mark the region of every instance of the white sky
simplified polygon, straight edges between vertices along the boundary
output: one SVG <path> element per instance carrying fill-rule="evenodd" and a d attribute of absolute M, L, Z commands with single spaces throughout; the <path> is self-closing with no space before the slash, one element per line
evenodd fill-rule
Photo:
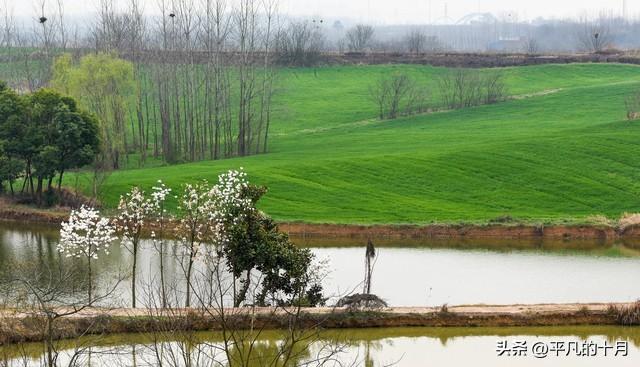
<path fill-rule="evenodd" d="M 623 0 L 280 0 L 281 12 L 297 16 L 314 16 L 330 18 L 348 18 L 357 21 L 380 24 L 428 23 L 430 19 L 435 22 L 444 18 L 446 7 L 449 18 L 456 20 L 467 14 L 475 12 L 490 12 L 498 16 L 510 14 L 520 20 L 529 20 L 540 16 L 557 18 L 576 17 L 586 14 L 593 15 L 603 10 L 613 11 L 617 14 L 622 14 Z M 98 0 L 64 0 L 67 15 L 80 15 L 90 13 L 95 11 Z M 36 6 L 41 0 L 0 0 L 0 7 L 3 2 L 14 8 L 15 14 L 19 16 L 32 16 L 38 7 Z M 640 16 L 640 0 L 627 0 L 628 16 Z M 146 13 L 155 14 L 157 0 L 141 0 L 145 5 Z M 111 0 L 122 5 L 129 0 Z M 53 4 L 56 0 L 44 0 Z"/>

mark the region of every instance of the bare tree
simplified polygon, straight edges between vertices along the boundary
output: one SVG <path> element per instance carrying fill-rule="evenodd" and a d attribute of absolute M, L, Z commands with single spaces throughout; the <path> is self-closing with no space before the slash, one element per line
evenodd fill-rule
<path fill-rule="evenodd" d="M 142 347 L 150 351 L 150 362 L 160 365 L 177 366 L 214 366 L 218 365 L 247 366 L 259 365 L 272 367 L 299 366 L 322 366 L 340 360 L 340 365 L 352 365 L 342 358 L 347 344 L 338 340 L 322 338 L 321 330 L 326 321 L 335 312 L 331 310 L 322 316 L 311 318 L 301 303 L 287 305 L 285 298 L 274 297 L 272 307 L 266 308 L 257 307 L 250 301 L 243 307 L 233 307 L 234 292 L 232 275 L 226 270 L 224 261 L 214 247 L 200 257 L 201 264 L 193 282 L 194 303 L 188 312 L 178 308 L 160 307 L 157 299 L 150 290 L 147 308 L 150 328 L 146 332 L 151 342 Z M 192 326 L 205 321 L 217 327 L 219 338 L 212 340 L 202 340 Z M 263 342 L 268 333 L 278 339 L 277 346 L 266 346 Z M 260 293 L 257 280 L 247 294 L 251 299 Z M 278 329 L 267 331 L 273 323 L 268 320 L 277 320 Z M 178 285 L 172 284 L 170 292 L 179 294 Z M 304 288 L 295 290 L 296 297 L 301 295 Z"/>
<path fill-rule="evenodd" d="M 129 14 L 129 31 L 128 52 L 130 59 L 134 61 L 134 77 L 136 81 L 135 96 L 135 107 L 131 108 L 134 110 L 135 116 L 130 118 L 131 122 L 132 143 L 138 150 L 140 154 L 139 166 L 141 166 L 145 164 L 149 145 L 149 130 L 151 123 L 151 119 L 149 115 L 150 105 L 151 89 L 149 85 L 149 79 L 146 74 L 144 66 L 146 61 L 143 57 L 143 51 L 145 43 L 147 39 L 147 25 L 142 8 L 138 0 L 130 0 L 128 12 Z M 137 125 L 133 124 L 137 119 Z M 136 138 L 136 127 L 138 133 Z"/>
<path fill-rule="evenodd" d="M 37 25 L 38 31 L 33 33 L 38 35 L 40 44 L 44 51 L 45 56 L 49 57 L 55 42 L 56 20 L 53 18 L 54 14 L 49 7 L 47 0 L 38 0 L 37 4 L 39 15 L 37 19 L 38 27 Z"/>
<path fill-rule="evenodd" d="M 22 264 L 12 267 L 10 274 L 0 274 L 0 285 L 7 289 L 15 306 L 32 317 L 44 342 L 45 352 L 45 366 L 50 367 L 58 366 L 59 349 L 56 341 L 61 338 L 63 331 L 57 328 L 57 324 L 63 319 L 71 317 L 106 301 L 111 297 L 122 278 L 118 278 L 101 293 L 88 298 L 83 290 L 87 283 L 81 278 L 82 270 L 70 264 L 63 264 L 51 265 L 46 263 L 37 265 L 27 264 Z M 79 336 L 89 331 L 93 325 L 89 325 Z"/>
<path fill-rule="evenodd" d="M 365 258 L 365 276 L 363 294 L 371 294 L 371 285 L 372 281 L 373 269 L 375 264 L 376 254 L 375 246 L 371 240 L 369 240 L 366 247 Z"/>
<path fill-rule="evenodd" d="M 483 82 L 484 104 L 492 104 L 504 101 L 507 97 L 507 86 L 505 82 L 504 75 L 500 72 L 493 71 L 491 72 L 483 73 L 482 80 Z"/>
<path fill-rule="evenodd" d="M 608 21 L 605 16 L 601 16 L 595 20 L 589 20 L 585 18 L 581 20 L 580 25 L 581 28 L 577 36 L 578 42 L 578 47 L 582 50 L 589 52 L 598 53 L 610 48 L 613 44 L 613 35 Z"/>
<path fill-rule="evenodd" d="M 304 21 L 292 22 L 278 33 L 277 40 L 276 50 L 279 63 L 284 65 L 309 66 L 317 64 L 324 46 L 324 37 L 320 30 L 319 26 L 314 22 Z"/>
<path fill-rule="evenodd" d="M 59 39 L 59 45 L 62 51 L 66 51 L 68 44 L 68 32 L 66 27 L 65 18 L 65 13 L 64 0 L 56 0 L 57 24 Z"/>
<path fill-rule="evenodd" d="M 372 26 L 368 25 L 359 24 L 347 31 L 346 38 L 349 50 L 355 52 L 361 52 L 366 51 L 368 47 L 370 47 L 373 40 L 374 34 L 374 29 Z"/>
<path fill-rule="evenodd" d="M 527 38 L 524 44 L 524 52 L 530 55 L 536 55 L 536 54 L 540 53 L 540 46 L 538 42 L 535 38 L 530 37 L 528 38 Z"/>
<path fill-rule="evenodd" d="M 268 146 L 267 144 L 270 124 L 271 122 L 271 103 L 274 93 L 274 83 L 277 76 L 277 71 L 270 57 L 273 53 L 276 46 L 277 37 L 277 13 L 279 4 L 279 0 L 267 0 L 263 2 L 263 9 L 265 16 L 265 24 L 263 32 L 262 45 L 261 49 L 264 54 L 262 62 L 262 83 L 258 126 L 257 127 L 257 141 L 255 144 L 255 154 L 263 153 L 267 153 Z M 261 139 L 265 138 L 261 145 Z"/>
<path fill-rule="evenodd" d="M 234 57 L 237 78 L 236 83 L 238 91 L 236 154 L 240 156 L 244 156 L 260 151 L 262 143 L 266 151 L 271 112 L 271 103 L 273 91 L 273 82 L 276 75 L 269 57 L 273 48 L 276 20 L 277 0 L 272 0 L 261 2 L 254 0 L 241 0 L 234 13 L 234 27 L 236 39 L 236 57 Z M 260 22 L 261 14 L 265 18 Z M 260 142 L 263 136 L 265 141 Z M 255 56 L 262 54 L 261 58 Z"/>
<path fill-rule="evenodd" d="M 160 15 L 157 26 L 160 38 L 161 47 L 157 52 L 156 61 L 153 65 L 152 71 L 154 86 L 157 91 L 155 95 L 157 102 L 161 127 L 161 144 L 162 154 L 166 162 L 172 163 L 176 161 L 176 154 L 174 149 L 172 125 L 172 116 L 173 104 L 171 101 L 171 93 L 172 89 L 170 88 L 172 71 L 169 62 L 169 54 L 171 47 L 172 26 L 175 15 L 169 8 L 168 0 L 158 0 L 158 6 Z M 156 156 L 159 150 L 157 142 L 155 150 Z"/>
<path fill-rule="evenodd" d="M 422 30 L 418 29 L 412 29 L 405 37 L 405 41 L 407 49 L 410 53 L 419 54 L 424 53 L 427 43 L 427 36 Z"/>
<path fill-rule="evenodd" d="M 507 100 L 508 92 L 503 73 L 497 72 L 484 72 L 477 70 L 464 69 L 460 68 L 448 72 L 441 76 L 439 80 L 439 87 L 444 106 L 449 109 L 457 109 L 475 106 L 483 104 L 491 104 Z"/>
<path fill-rule="evenodd" d="M 17 55 L 14 51 L 14 46 L 16 46 L 16 26 L 13 8 L 6 2 L 10 0 L 2 0 L 0 3 L 0 10 L 3 14 L 0 14 L 0 42 L 0 46 L 6 51 L 6 62 L 10 65 L 16 65 L 19 61 Z M 18 68 L 11 67 L 3 78 L 5 80 L 15 89 L 19 89 L 19 82 L 20 78 Z"/>
<path fill-rule="evenodd" d="M 402 114 L 409 114 L 424 111 L 426 102 L 426 92 L 419 87 L 408 75 L 401 73 L 396 73 L 389 76 L 385 76 L 379 79 L 370 89 L 370 95 L 372 99 L 378 106 L 378 114 L 380 119 L 388 118 L 393 119 Z"/>
<path fill-rule="evenodd" d="M 252 57 L 252 52 L 257 45 L 257 21 L 258 11 L 256 1 L 252 0 L 240 0 L 239 8 L 235 12 L 234 16 L 238 50 L 237 65 L 239 95 L 238 116 L 237 152 L 239 156 L 246 156 L 250 150 L 251 126 L 254 115 L 251 107 L 255 96 L 255 70 Z"/>
<path fill-rule="evenodd" d="M 230 116 L 229 84 L 226 82 L 230 79 L 227 73 L 228 69 L 223 63 L 223 52 L 229 36 L 231 24 L 227 2 L 223 0 L 202 0 L 204 9 L 204 17 L 200 19 L 202 42 L 206 51 L 210 56 L 206 64 L 204 88 L 205 111 L 209 125 L 204 134 L 208 137 L 210 156 L 213 160 L 221 158 L 221 145 L 231 146 L 231 142 L 223 143 L 223 137 L 229 136 L 222 130 L 232 124 L 228 120 Z"/>
<path fill-rule="evenodd" d="M 471 70 L 463 69 L 459 68 L 448 72 L 440 77 L 439 82 L 440 93 L 442 97 L 445 107 L 451 109 L 456 109 L 474 106 L 479 104 L 482 99 L 482 82 L 480 78 L 479 72 Z"/>

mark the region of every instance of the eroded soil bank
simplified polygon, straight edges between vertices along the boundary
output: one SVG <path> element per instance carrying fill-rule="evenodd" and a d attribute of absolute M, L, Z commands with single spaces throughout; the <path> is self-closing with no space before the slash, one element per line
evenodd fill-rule
<path fill-rule="evenodd" d="M 304 241 L 321 238 L 324 240 L 339 239 L 343 241 L 350 239 L 354 241 L 370 239 L 387 240 L 452 239 L 540 239 L 568 241 L 573 240 L 597 240 L 605 242 L 624 239 L 640 239 L 640 227 L 633 226 L 622 229 L 614 226 L 581 224 L 569 225 L 539 225 L 512 223 L 498 224 L 462 224 L 412 225 L 365 225 L 331 224 L 280 223 L 280 229 L 285 232 Z M 68 209 L 41 210 L 25 206 L 11 205 L 0 199 L 0 221 L 39 224 L 45 224 L 56 226 L 68 218 Z M 164 232 L 167 238 L 176 238 L 176 222 L 168 222 Z M 152 230 L 160 234 L 157 223 L 151 223 L 147 231 L 148 236 Z"/>
<path fill-rule="evenodd" d="M 324 224 L 282 223 L 279 228 L 291 235 L 310 238 L 319 237 L 329 238 L 384 239 L 409 239 L 432 238 L 438 239 L 487 238 L 521 239 L 534 238 L 560 239 L 564 240 L 581 239 L 613 240 L 623 238 L 640 238 L 640 230 L 636 227 L 627 228 L 623 230 L 615 227 L 595 225 L 551 225 L 547 226 L 520 224 L 490 224 L 484 225 L 466 224 L 417 226 L 409 225 L 377 225 L 371 226 Z"/>
<path fill-rule="evenodd" d="M 442 308 L 392 308 L 374 311 L 362 311 L 352 312 L 346 309 L 318 308 L 302 310 L 300 319 L 302 327 L 318 327 L 326 329 L 381 328 L 396 327 L 494 327 L 541 326 L 617 325 L 616 316 L 610 310 L 611 304 L 542 304 L 538 305 L 520 305 L 498 306 L 479 305 Z M 170 311 L 137 309 L 90 309 L 58 321 L 56 325 L 56 339 L 71 338 L 89 334 L 109 334 L 178 331 L 215 331 L 221 328 L 220 319 L 200 310 L 174 310 Z M 17 311 L 0 311 L 0 345 L 23 342 L 41 342 L 43 321 L 34 315 Z M 287 328 L 290 321 L 284 310 L 240 308 L 226 310 L 227 323 L 235 328 L 278 329 Z M 627 307 L 629 304 L 616 304 L 617 307 Z"/>

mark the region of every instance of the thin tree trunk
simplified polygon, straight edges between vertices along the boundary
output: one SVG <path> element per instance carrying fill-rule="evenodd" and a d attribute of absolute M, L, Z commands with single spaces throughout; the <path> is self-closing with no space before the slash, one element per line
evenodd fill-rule
<path fill-rule="evenodd" d="M 166 309 L 167 305 L 166 288 L 165 284 L 164 265 L 164 241 L 165 240 L 161 239 L 160 246 L 160 271 L 161 293 L 161 297 L 162 309 Z"/>
<path fill-rule="evenodd" d="M 132 291 L 132 308 L 136 309 L 136 281 L 137 263 L 138 243 L 139 239 L 136 239 L 133 244 L 133 255 L 132 276 L 132 285 L 131 283 Z"/>
<path fill-rule="evenodd" d="M 62 180 L 63 180 L 64 170 L 61 170 L 59 175 L 58 182 L 58 189 L 60 192 L 61 188 Z"/>
<path fill-rule="evenodd" d="M 92 293 L 93 287 L 92 274 L 91 257 L 88 257 L 88 301 L 89 305 L 92 301 L 92 297 L 93 295 Z"/>

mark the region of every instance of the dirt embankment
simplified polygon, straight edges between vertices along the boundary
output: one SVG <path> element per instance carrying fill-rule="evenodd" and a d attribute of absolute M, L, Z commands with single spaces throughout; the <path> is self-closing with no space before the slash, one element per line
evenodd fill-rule
<path fill-rule="evenodd" d="M 547 226 L 499 224 L 491 225 L 430 225 L 422 226 L 400 225 L 381 225 L 371 226 L 293 223 L 282 223 L 279 228 L 291 235 L 306 238 L 330 237 L 360 239 L 441 239 L 484 238 L 525 239 L 536 238 L 569 240 L 578 239 L 612 240 L 622 238 L 640 238 L 640 230 L 636 227 L 621 230 L 616 227 L 583 225 L 555 225 Z"/>
<path fill-rule="evenodd" d="M 466 239 L 528 239 L 565 240 L 588 240 L 611 241 L 621 239 L 635 239 L 640 238 L 640 227 L 632 226 L 622 229 L 617 227 L 602 225 L 537 225 L 510 223 L 500 224 L 475 224 L 397 225 L 369 225 L 285 223 L 280 223 L 280 229 L 290 235 L 303 240 L 322 238 L 328 240 L 334 239 L 353 240 L 359 241 L 368 239 L 389 240 L 451 239 L 455 240 Z M 41 224 L 58 225 L 68 218 L 69 209 L 61 208 L 50 210 L 43 210 L 30 207 L 12 204 L 0 199 L 0 221 Z M 165 235 L 169 238 L 175 238 L 177 222 L 170 222 L 166 224 Z M 147 236 L 153 231 L 159 233 L 158 223 L 152 222 L 147 231 Z"/>
<path fill-rule="evenodd" d="M 327 329 L 400 327 L 487 327 L 542 326 L 609 325 L 617 324 L 616 316 L 610 310 L 611 305 L 599 304 L 544 304 L 533 305 L 487 306 L 483 305 L 450 307 L 446 309 L 436 308 L 393 308 L 374 311 L 351 312 L 345 309 L 320 308 L 303 310 L 300 318 L 302 327 L 318 327 Z M 123 309 L 107 310 L 91 309 L 58 321 L 56 328 L 57 338 L 71 338 L 84 334 L 110 334 L 162 331 L 214 331 L 220 329 L 220 320 L 200 310 L 174 310 L 168 312 L 139 309 Z M 0 345 L 12 343 L 42 341 L 42 320 L 29 314 L 5 311 L 0 313 Z M 247 328 L 276 329 L 287 328 L 290 321 L 284 310 L 276 310 L 268 308 L 256 309 L 243 308 L 226 310 L 227 321 L 235 328 Z M 627 307 L 629 304 L 618 304 L 617 307 Z"/>
<path fill-rule="evenodd" d="M 454 52 L 428 53 L 419 54 L 403 52 L 324 52 L 318 55 L 313 64 L 318 67 L 326 66 L 345 65 L 411 64 L 450 67 L 484 68 L 554 64 L 585 63 L 615 63 L 640 64 L 640 57 L 636 54 L 626 52 L 618 50 L 610 50 L 597 54 L 544 54 L 536 55 L 521 53 L 476 53 Z M 131 60 L 154 60 L 164 63 L 179 63 L 188 57 L 199 63 L 206 63 L 213 56 L 205 51 L 186 54 L 180 51 L 169 51 L 164 53 L 162 58 L 158 59 L 158 54 L 155 50 L 146 54 L 135 54 L 121 53 L 121 57 Z M 250 55 L 255 61 L 263 62 L 266 56 L 273 64 L 281 66 L 302 66 L 300 65 L 291 65 L 284 61 L 279 59 L 278 55 L 272 53 L 267 55 L 261 52 L 257 52 Z M 227 52 L 220 55 L 225 60 L 231 63 L 240 56 L 234 52 Z"/>
<path fill-rule="evenodd" d="M 0 197 L 0 220 L 7 221 L 11 221 L 25 223 L 33 223 L 58 224 L 67 219 L 69 214 L 69 209 L 63 208 L 53 209 L 49 210 L 34 208 L 28 206 L 16 204 L 4 198 Z"/>
<path fill-rule="evenodd" d="M 549 64 L 594 63 L 620 63 L 636 65 L 640 64 L 640 57 L 622 52 L 617 52 L 597 54 L 569 54 L 547 55 L 513 54 L 483 53 L 448 53 L 430 54 L 386 53 L 379 52 L 363 53 L 352 52 L 350 53 L 326 53 L 321 55 L 321 63 L 331 65 L 365 65 L 388 64 L 412 64 L 451 67 L 484 68 L 522 66 Z"/>

